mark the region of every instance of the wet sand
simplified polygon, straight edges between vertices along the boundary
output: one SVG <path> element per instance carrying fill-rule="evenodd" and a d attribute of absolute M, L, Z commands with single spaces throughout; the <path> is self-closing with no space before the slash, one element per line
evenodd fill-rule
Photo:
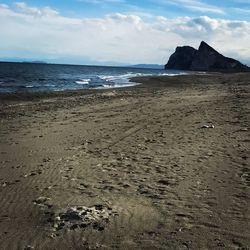
<path fill-rule="evenodd" d="M 131 88 L 89 91 L 77 91 L 49 94 L 23 95 L 0 95 L 0 101 L 0 228 L 0 249 L 157 249 L 250 249 L 250 243 L 250 96 L 250 74 L 212 74 L 191 76 L 137 78 L 136 81 L 144 84 Z M 214 128 L 202 128 L 203 125 L 214 125 Z"/>

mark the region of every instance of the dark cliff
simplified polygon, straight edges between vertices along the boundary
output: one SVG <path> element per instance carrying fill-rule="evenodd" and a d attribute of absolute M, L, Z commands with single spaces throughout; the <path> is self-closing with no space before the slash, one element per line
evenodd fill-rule
<path fill-rule="evenodd" d="M 166 69 L 166 66 L 170 69 L 173 69 L 184 70 L 191 67 L 192 61 L 193 61 L 197 50 L 189 46 L 184 46 L 182 47 L 177 47 L 175 53 L 171 55 L 169 60 L 168 63 L 165 67 Z"/>
<path fill-rule="evenodd" d="M 198 50 L 195 49 L 189 46 L 177 47 L 175 52 L 171 55 L 168 62 L 165 66 L 165 69 L 185 70 L 200 71 L 208 71 L 231 72 L 245 72 L 250 71 L 250 68 L 236 60 L 231 58 L 226 57 L 222 55 L 206 43 L 202 41 L 200 45 Z"/>

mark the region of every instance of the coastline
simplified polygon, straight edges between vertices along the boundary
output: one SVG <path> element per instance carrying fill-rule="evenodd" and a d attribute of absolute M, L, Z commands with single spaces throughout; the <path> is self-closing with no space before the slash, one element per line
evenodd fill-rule
<path fill-rule="evenodd" d="M 30 101 L 49 98 L 55 98 L 59 97 L 62 98 L 84 96 L 91 95 L 108 92 L 113 90 L 121 92 L 129 90 L 132 94 L 133 90 L 149 88 L 154 89 L 169 87 L 184 87 L 188 84 L 189 85 L 196 85 L 203 84 L 204 80 L 207 84 L 214 84 L 210 79 L 216 77 L 216 81 L 215 84 L 222 84 L 228 82 L 230 83 L 234 78 L 241 81 L 245 81 L 250 82 L 248 80 L 250 73 L 217 73 L 209 72 L 200 74 L 193 72 L 193 74 L 178 75 L 172 76 L 143 76 L 133 77 L 129 79 L 129 82 L 136 84 L 133 86 L 118 87 L 108 88 L 103 88 L 83 89 L 55 91 L 26 92 L 0 93 L 0 103 L 11 101 Z"/>
<path fill-rule="evenodd" d="M 204 75 L 165 76 L 157 77 L 136 77 L 131 80 L 142 84 L 131 87 L 100 90 L 66 91 L 60 92 L 25 94 L 0 94 L 0 152 L 1 156 L 0 179 L 1 206 L 0 217 L 0 249 L 25 249 L 28 245 L 38 249 L 219 249 L 223 247 L 227 249 L 246 249 L 250 247 L 250 213 L 249 206 L 250 194 L 249 170 L 250 127 L 250 77 L 250 73 L 222 74 L 213 73 Z M 109 207 L 117 216 L 110 215 L 107 222 L 98 221 L 84 228 L 65 229 L 59 230 L 49 219 L 56 214 L 74 206 L 93 207 L 95 204 Z M 205 124 L 215 125 L 214 129 L 200 129 Z"/>

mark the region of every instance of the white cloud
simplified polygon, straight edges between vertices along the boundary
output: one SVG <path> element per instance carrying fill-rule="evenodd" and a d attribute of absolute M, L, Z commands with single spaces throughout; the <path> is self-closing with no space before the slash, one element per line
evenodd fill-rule
<path fill-rule="evenodd" d="M 225 14 L 224 10 L 216 6 L 204 3 L 204 2 L 197 0 L 174 0 L 170 1 L 166 0 L 155 0 L 159 3 L 170 5 L 176 5 L 184 8 L 189 9 L 196 12 L 211 13 L 224 15 Z"/>
<path fill-rule="evenodd" d="M 232 8 L 232 10 L 238 13 L 243 14 L 248 14 L 246 15 L 250 14 L 250 8 L 243 8 L 245 9 L 241 8 Z"/>
<path fill-rule="evenodd" d="M 225 55 L 232 56 L 245 61 L 250 61 L 250 22 L 244 21 L 230 20 L 210 18 L 206 16 L 202 16 L 194 18 L 188 17 L 181 17 L 169 19 L 164 17 L 151 16 L 150 20 L 133 14 L 115 13 L 99 18 L 71 18 L 60 15 L 58 12 L 48 7 L 40 8 L 32 7 L 20 2 L 15 8 L 11 8 L 5 5 L 0 5 L 0 32 L 1 36 L 0 49 L 0 57 L 5 57 L 48 58 L 83 58 L 83 62 L 87 58 L 93 62 L 104 62 L 109 61 L 121 63 L 165 63 L 177 45 L 189 45 L 197 47 L 201 40 L 205 40 Z"/>
<path fill-rule="evenodd" d="M 8 5 L 4 4 L 0 4 L 0 8 L 5 9 L 9 8 Z"/>
<path fill-rule="evenodd" d="M 26 4 L 27 3 L 22 2 L 18 2 L 16 3 L 15 4 L 16 8 L 18 12 L 29 15 L 38 16 L 51 16 L 56 15 L 59 13 L 55 10 L 51 9 L 51 8 L 46 6 L 46 7 L 41 8 L 31 7 Z"/>

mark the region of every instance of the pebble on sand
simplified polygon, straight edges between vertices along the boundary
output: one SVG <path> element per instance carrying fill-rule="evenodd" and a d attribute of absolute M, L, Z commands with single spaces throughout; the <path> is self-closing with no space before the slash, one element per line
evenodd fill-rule
<path fill-rule="evenodd" d="M 202 124 L 201 128 L 215 128 L 215 126 L 211 124 L 207 125 L 207 124 L 203 125 Z"/>

